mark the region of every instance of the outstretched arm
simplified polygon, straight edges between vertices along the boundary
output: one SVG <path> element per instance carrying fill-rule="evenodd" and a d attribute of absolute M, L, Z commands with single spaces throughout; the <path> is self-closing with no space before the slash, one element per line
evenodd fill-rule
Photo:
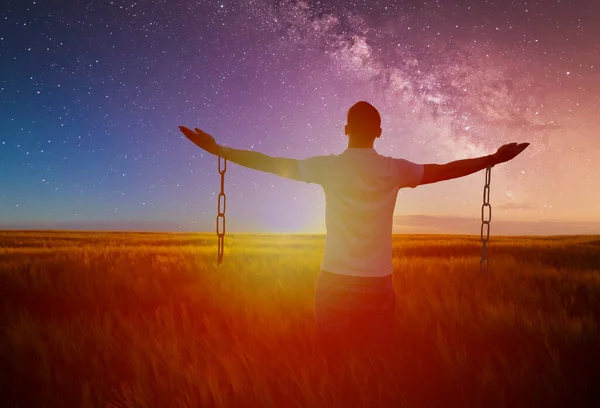
<path fill-rule="evenodd" d="M 230 148 L 221 146 L 220 156 L 230 161 L 248 168 L 270 173 L 283 177 L 298 180 L 298 161 L 294 159 L 286 158 L 273 157 L 257 152 Z"/>
<path fill-rule="evenodd" d="M 496 153 L 490 155 L 477 158 L 460 160 L 441 165 L 435 164 L 424 164 L 424 170 L 423 177 L 420 184 L 428 184 L 466 176 L 479 171 L 490 166 L 492 167 L 498 164 L 511 160 L 529 146 L 529 143 L 524 143 L 518 144 L 517 142 L 501 146 Z"/>
<path fill-rule="evenodd" d="M 298 161 L 294 159 L 273 157 L 257 152 L 230 148 L 218 145 L 212 136 L 197 128 L 193 131 L 185 127 L 181 126 L 179 128 L 186 137 L 199 147 L 210 153 L 224 158 L 232 162 L 249 168 L 274 174 L 283 177 L 298 180 L 299 178 Z"/>

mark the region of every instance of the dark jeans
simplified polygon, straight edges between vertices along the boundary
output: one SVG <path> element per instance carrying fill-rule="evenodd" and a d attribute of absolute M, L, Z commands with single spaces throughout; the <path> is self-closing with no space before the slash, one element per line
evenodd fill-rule
<path fill-rule="evenodd" d="M 372 351 L 390 345 L 392 341 L 395 328 L 395 296 L 391 275 L 383 277 L 356 277 L 336 274 L 321 270 L 316 284 L 315 293 L 315 326 L 319 347 L 328 352 L 336 353 L 340 351 L 351 349 L 355 351 Z"/>

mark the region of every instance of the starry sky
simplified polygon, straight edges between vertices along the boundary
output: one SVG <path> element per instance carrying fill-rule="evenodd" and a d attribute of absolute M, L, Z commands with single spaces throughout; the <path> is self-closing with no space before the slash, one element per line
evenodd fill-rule
<path fill-rule="evenodd" d="M 360 100 L 367 100 L 381 111 L 383 133 L 374 146 L 379 153 L 422 163 L 438 163 L 490 154 L 504 143 L 529 141 L 531 146 L 516 159 L 492 169 L 491 202 L 493 210 L 492 233 L 521 234 L 600 233 L 600 133 L 600 1 L 570 0 L 273 1 L 148 1 L 4 0 L 0 23 L 0 228 L 73 228 L 214 231 L 219 183 L 216 158 L 195 147 L 178 131 L 178 125 L 203 128 L 221 144 L 280 157 L 302 158 L 343 152 L 348 143 L 343 131 L 348 107 Z M 229 164 L 226 176 L 228 232 L 323 232 L 325 203 L 322 188 Z M 463 178 L 399 191 L 394 232 L 454 232 L 468 220 L 479 235 L 484 171 Z"/>

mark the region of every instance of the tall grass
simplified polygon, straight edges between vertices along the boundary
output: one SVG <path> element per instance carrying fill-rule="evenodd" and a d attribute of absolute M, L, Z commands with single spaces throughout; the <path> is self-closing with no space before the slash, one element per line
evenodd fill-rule
<path fill-rule="evenodd" d="M 190 234 L 0 232 L 0 394 L 3 406 L 92 407 L 260 407 L 481 406 L 594 406 L 600 403 L 600 374 L 600 236 L 492 238 L 489 249 L 491 275 L 479 275 L 480 244 L 476 236 L 396 236 L 394 242 L 394 284 L 397 295 L 398 328 L 393 347 L 368 357 L 349 355 L 337 362 L 324 358 L 316 347 L 312 322 L 314 288 L 323 252 L 324 236 L 229 236 L 223 265 L 215 265 L 216 240 L 212 235 Z"/>

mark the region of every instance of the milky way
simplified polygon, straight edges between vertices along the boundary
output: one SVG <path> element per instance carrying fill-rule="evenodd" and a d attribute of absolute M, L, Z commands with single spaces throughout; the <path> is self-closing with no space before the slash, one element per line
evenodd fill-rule
<path fill-rule="evenodd" d="M 510 221 L 600 221 L 597 184 L 600 174 L 600 3 L 593 1 L 358 1 L 354 2 L 330 1 L 90 2 L 7 2 L 0 27 L 0 223 L 6 227 L 99 227 L 132 229 L 213 230 L 219 184 L 216 159 L 195 148 L 176 130 L 178 125 L 202 128 L 227 146 L 294 158 L 342 152 L 348 142 L 342 132 L 347 108 L 360 99 L 370 101 L 382 114 L 383 135 L 374 147 L 382 154 L 422 163 L 441 163 L 493 153 L 502 143 L 528 141 L 532 144 L 519 158 L 493 169 L 492 203 L 495 219 Z M 228 228 L 233 231 L 323 231 L 324 197 L 320 188 L 231 165 L 227 172 Z M 478 218 L 484 177 L 479 173 L 460 179 L 400 192 L 396 214 Z"/>

